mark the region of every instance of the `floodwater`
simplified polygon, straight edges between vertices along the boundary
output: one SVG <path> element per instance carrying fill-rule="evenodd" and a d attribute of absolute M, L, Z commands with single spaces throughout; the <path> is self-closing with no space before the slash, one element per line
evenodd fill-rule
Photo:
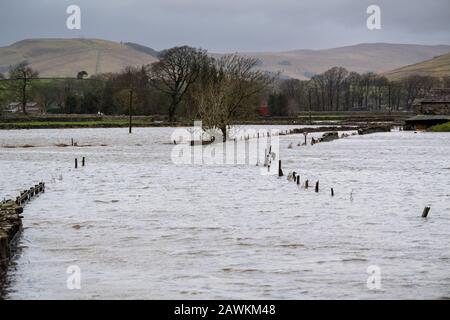
<path fill-rule="evenodd" d="M 392 132 L 350 137 L 311 146 L 298 146 L 304 139 L 303 135 L 280 136 L 279 146 L 285 176 L 263 175 L 259 165 L 200 165 L 174 164 L 170 156 L 175 145 L 170 144 L 173 128 L 138 128 L 129 136 L 126 129 L 80 129 L 0 131 L 0 196 L 8 198 L 41 181 L 46 181 L 46 192 L 25 206 L 22 235 L 19 240 L 19 249 L 8 274 L 6 299 L 317 299 L 442 299 L 450 297 L 450 134 L 441 133 Z M 67 284 L 71 265 L 78 267 L 81 273 L 81 289 L 69 290 Z M 307 190 L 285 179 L 290 170 L 299 172 L 302 184 L 308 178 L 311 187 Z M 71 138 L 84 147 L 56 147 L 58 143 L 70 144 Z M 375 280 L 368 288 L 369 268 L 376 270 Z M 422 209 L 428 205 L 432 206 L 428 218 L 421 218 Z M 314 192 L 314 184 L 320 179 L 320 192 Z M 80 168 L 74 170 L 74 160 L 77 156 Z M 4 148 L 27 145 L 35 146 L 30 148 Z M 86 157 L 86 167 L 80 165 L 82 156 Z M 335 196 L 331 197 L 330 188 L 334 188 Z"/>

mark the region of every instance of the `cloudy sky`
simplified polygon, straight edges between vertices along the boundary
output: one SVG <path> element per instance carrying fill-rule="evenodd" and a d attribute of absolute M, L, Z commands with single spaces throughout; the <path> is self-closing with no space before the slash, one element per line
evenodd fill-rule
<path fill-rule="evenodd" d="M 411 43 L 422 44 L 450 44 L 450 0 L 248 0 L 68 0 L 0 0 L 0 47 L 26 38 L 83 37 L 136 42 L 159 50 L 173 46 L 185 44 L 202 47 L 214 52 L 257 51 L 277 51 L 293 49 L 316 49 L 371 42 Z M 367 6 L 377 4 L 381 9 L 382 29 L 370 31 L 366 28 Z M 81 8 L 81 30 L 67 30 L 66 25 L 66 8 L 73 3 Z"/>

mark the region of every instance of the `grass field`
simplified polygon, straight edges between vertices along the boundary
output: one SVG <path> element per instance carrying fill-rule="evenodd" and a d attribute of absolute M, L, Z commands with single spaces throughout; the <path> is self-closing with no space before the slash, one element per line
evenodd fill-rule
<path fill-rule="evenodd" d="M 434 126 L 429 129 L 429 131 L 434 132 L 450 132 L 450 122 L 448 122 L 443 124 Z"/>
<path fill-rule="evenodd" d="M 101 121 L 39 121 L 17 122 L 0 123 L 0 129 L 22 129 L 57 128 L 99 128 L 122 127 L 129 127 L 129 120 L 103 120 Z M 140 127 L 145 126 L 149 126 L 152 124 L 147 121 L 138 120 L 133 122 L 133 126 Z"/>

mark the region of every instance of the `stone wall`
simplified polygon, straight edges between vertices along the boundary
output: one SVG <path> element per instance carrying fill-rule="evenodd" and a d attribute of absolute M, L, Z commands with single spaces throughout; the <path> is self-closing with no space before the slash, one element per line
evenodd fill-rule
<path fill-rule="evenodd" d="M 450 115 L 450 102 L 448 103 L 433 103 L 433 104 L 422 102 L 422 103 L 416 106 L 415 107 L 415 113 L 421 114 L 438 115 Z"/>

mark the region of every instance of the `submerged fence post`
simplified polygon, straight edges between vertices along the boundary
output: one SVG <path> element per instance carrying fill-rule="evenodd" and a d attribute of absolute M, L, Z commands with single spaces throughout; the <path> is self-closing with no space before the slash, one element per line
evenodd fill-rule
<path fill-rule="evenodd" d="M 279 160 L 279 169 L 278 176 L 281 177 L 283 176 L 283 173 L 281 165 L 281 160 Z"/>
<path fill-rule="evenodd" d="M 305 189 L 308 189 L 309 185 L 309 180 L 306 180 L 305 183 Z"/>
<path fill-rule="evenodd" d="M 84 168 L 85 164 L 85 157 L 83 157 L 82 160 L 82 165 Z"/>
<path fill-rule="evenodd" d="M 299 174 L 296 178 L 297 185 L 301 184 L 300 183 L 300 178 Z"/>
<path fill-rule="evenodd" d="M 423 211 L 422 216 L 424 218 L 426 218 L 427 217 L 430 210 L 430 207 L 428 206 L 426 206 Z"/>
<path fill-rule="evenodd" d="M 78 161 L 76 157 L 75 159 L 75 169 L 79 168 L 78 167 Z"/>
<path fill-rule="evenodd" d="M 315 192 L 319 192 L 319 181 L 317 181 L 315 187 Z"/>
<path fill-rule="evenodd" d="M 331 188 L 331 195 L 333 198 L 334 194 L 334 190 L 335 189 Z"/>

